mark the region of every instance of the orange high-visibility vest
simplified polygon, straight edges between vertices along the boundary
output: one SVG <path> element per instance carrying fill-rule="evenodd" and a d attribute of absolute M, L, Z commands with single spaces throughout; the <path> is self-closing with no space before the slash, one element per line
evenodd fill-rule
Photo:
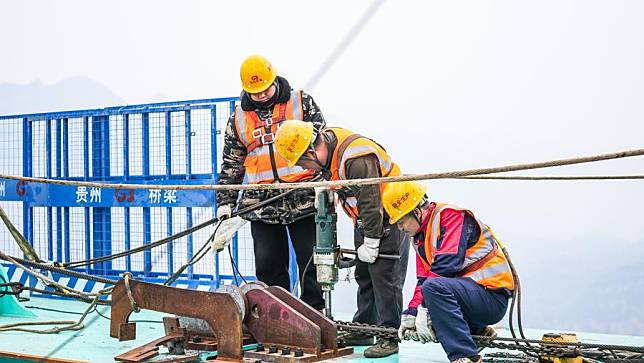
<path fill-rule="evenodd" d="M 304 169 L 298 166 L 288 167 L 287 161 L 280 156 L 273 148 L 273 144 L 276 132 L 282 122 L 288 119 L 303 120 L 303 113 L 301 97 L 301 91 L 292 91 L 289 100 L 285 103 L 279 103 L 274 106 L 271 120 L 261 120 L 255 111 L 243 111 L 239 105 L 235 109 L 235 127 L 241 142 L 247 147 L 247 154 L 244 162 L 245 172 L 245 180 L 250 184 L 272 183 L 277 181 L 284 182 L 294 182 L 306 180 L 313 175 L 313 171 Z"/>
<path fill-rule="evenodd" d="M 337 145 L 333 153 L 330 169 L 332 175 L 330 180 L 346 180 L 346 162 L 351 159 L 371 154 L 378 158 L 380 171 L 381 176 L 396 176 L 400 175 L 400 170 L 397 164 L 391 161 L 390 157 L 382 146 L 370 139 L 342 128 L 333 127 L 326 129 L 333 133 L 337 139 Z M 342 206 L 349 217 L 351 217 L 356 224 L 359 218 L 359 214 L 357 206 L 357 199 L 352 195 L 348 195 L 340 198 Z M 386 184 L 380 184 L 381 193 Z M 348 190 L 345 187 L 344 191 Z"/>
<path fill-rule="evenodd" d="M 475 217 L 471 211 L 458 207 L 441 203 L 437 203 L 431 214 L 426 228 L 424 245 L 426 256 L 419 255 L 420 259 L 427 270 L 430 270 L 434 257 L 434 251 L 438 248 L 437 244 L 440 236 L 440 219 L 441 212 L 445 209 L 452 209 L 458 211 L 464 211 L 474 218 L 479 226 L 481 232 L 478 241 L 472 246 L 466 250 L 465 258 L 459 271 L 458 275 L 462 277 L 469 277 L 481 285 L 489 289 L 498 289 L 505 288 L 511 291 L 514 289 L 514 282 L 511 270 L 497 238 L 488 226 Z"/>

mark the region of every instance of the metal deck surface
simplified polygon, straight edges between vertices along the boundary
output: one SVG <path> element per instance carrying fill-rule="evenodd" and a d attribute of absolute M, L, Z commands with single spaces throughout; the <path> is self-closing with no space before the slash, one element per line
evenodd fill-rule
<path fill-rule="evenodd" d="M 19 332 L 0 332 L 0 351 L 11 352 L 91 362 L 114 362 L 114 356 L 149 342 L 164 335 L 161 319 L 165 314 L 149 311 L 131 315 L 131 320 L 153 320 L 159 323 L 137 322 L 137 340 L 121 342 L 109 336 L 109 321 L 95 313 L 89 314 L 85 321 L 86 327 L 79 331 L 45 335 Z M 356 347 L 353 355 L 339 358 L 332 361 L 379 362 L 447 362 L 447 358 L 439 344 L 422 344 L 414 342 L 403 342 L 400 346 L 400 353 L 383 359 L 367 359 L 362 356 L 363 347 Z M 30 301 L 23 303 L 23 305 L 74 312 L 83 312 L 87 304 L 76 301 L 32 297 Z M 587 342 L 644 346 L 644 337 L 578 333 L 579 340 Z M 80 315 L 75 315 L 37 309 L 29 309 L 39 315 L 33 321 L 56 320 L 77 320 Z M 24 318 L 16 318 L 0 317 L 0 325 L 29 320 Z M 526 332 L 529 338 L 539 339 L 545 331 L 528 329 Z M 109 317 L 109 306 L 100 306 L 99 311 Z M 351 315 L 338 313 L 338 318 L 347 320 Z M 499 328 L 500 335 L 509 336 L 507 329 Z M 9 362 L 21 362 L 18 360 L 4 360 L 0 357 L 0 363 Z M 554 328 L 550 332 L 558 332 Z"/>

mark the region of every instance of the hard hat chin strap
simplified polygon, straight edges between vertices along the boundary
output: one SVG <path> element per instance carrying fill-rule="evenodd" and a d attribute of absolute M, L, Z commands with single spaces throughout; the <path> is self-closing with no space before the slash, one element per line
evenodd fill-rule
<path fill-rule="evenodd" d="M 418 207 L 416 207 L 412 212 L 413 215 L 419 226 L 422 226 L 422 209 Z M 420 218 L 419 215 L 417 214 L 420 214 Z M 418 213 L 417 212 L 418 210 Z"/>

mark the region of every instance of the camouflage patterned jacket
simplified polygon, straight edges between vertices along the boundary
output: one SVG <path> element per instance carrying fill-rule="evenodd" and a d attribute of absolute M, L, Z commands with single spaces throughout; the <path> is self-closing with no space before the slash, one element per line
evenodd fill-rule
<path fill-rule="evenodd" d="M 314 215 L 315 211 L 314 204 L 314 189 L 298 189 L 293 193 L 269 205 L 243 215 L 244 219 L 251 221 L 260 221 L 272 224 L 288 224 L 303 218 Z M 224 136 L 223 159 L 219 175 L 219 184 L 241 184 L 244 179 L 245 170 L 244 163 L 247 153 L 246 147 L 240 140 L 235 127 L 234 113 L 228 120 Z M 286 190 L 246 190 L 242 194 L 238 204 L 239 191 L 219 191 L 216 196 L 217 204 L 222 205 L 230 204 L 234 207 L 237 203 L 237 209 L 245 208 L 277 195 Z M 325 121 L 319 108 L 310 95 L 302 92 L 303 121 L 312 122 L 317 130 L 325 127 Z M 241 95 L 241 108 L 245 111 L 255 111 L 261 120 L 272 118 L 272 106 L 265 108 L 257 108 L 244 91 Z M 291 89 L 287 81 L 281 77 L 277 78 L 280 85 L 276 98 L 276 102 L 286 102 L 290 96 Z M 259 147 L 274 147 L 270 143 Z"/>

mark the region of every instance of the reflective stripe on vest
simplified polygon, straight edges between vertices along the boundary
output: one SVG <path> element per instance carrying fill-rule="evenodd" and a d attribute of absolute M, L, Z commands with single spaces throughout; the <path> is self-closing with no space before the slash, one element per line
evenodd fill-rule
<path fill-rule="evenodd" d="M 434 251 L 438 249 L 437 245 L 440 235 L 440 216 L 442 211 L 446 209 L 450 209 L 467 213 L 474 218 L 479 226 L 481 232 L 478 240 L 474 245 L 467 249 L 464 261 L 461 266 L 459 276 L 469 277 L 481 285 L 491 289 L 498 289 L 505 288 L 513 291 L 514 283 L 510 267 L 495 237 L 490 228 L 475 217 L 471 211 L 458 207 L 440 203 L 437 203 L 435 208 L 432 212 L 425 237 L 425 250 L 428 255 L 426 259 L 420 258 L 429 270 L 434 257 Z M 476 262 L 483 262 L 482 266 L 476 266 Z M 468 267 L 475 268 L 472 272 Z"/>
<path fill-rule="evenodd" d="M 346 172 L 345 168 L 347 161 L 361 156 L 370 155 L 375 155 L 379 161 L 380 174 L 383 176 L 397 176 L 401 174 L 398 165 L 392 162 L 390 157 L 382 147 L 372 140 L 366 137 L 360 137 L 350 142 L 341 155 L 338 155 L 339 151 L 339 147 L 346 139 L 355 133 L 343 128 L 332 127 L 327 129 L 333 133 L 337 139 L 337 145 L 333 153 L 330 167 L 332 175 L 330 180 L 346 180 Z M 356 198 L 352 196 L 348 196 L 341 201 L 343 208 L 349 217 L 353 219 L 356 224 L 359 217 Z M 385 184 L 380 184 L 381 193 Z"/>
<path fill-rule="evenodd" d="M 236 107 L 234 124 L 240 140 L 247 148 L 247 154 L 244 161 L 245 173 L 245 181 L 250 184 L 270 183 L 277 182 L 275 172 L 279 181 L 288 182 L 304 181 L 313 175 L 313 171 L 304 169 L 298 166 L 289 167 L 286 161 L 276 152 L 271 152 L 274 136 L 282 122 L 288 119 L 303 120 L 303 113 L 301 95 L 301 91 L 292 91 L 289 100 L 285 103 L 279 103 L 274 106 L 271 119 L 261 120 L 255 111 L 244 111 L 238 106 Z"/>

